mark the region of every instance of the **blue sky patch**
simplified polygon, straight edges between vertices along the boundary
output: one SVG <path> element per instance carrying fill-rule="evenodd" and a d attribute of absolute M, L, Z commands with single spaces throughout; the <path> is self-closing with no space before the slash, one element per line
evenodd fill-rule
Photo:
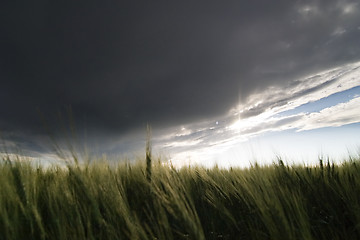
<path fill-rule="evenodd" d="M 324 109 L 338 104 L 347 102 L 359 95 L 360 95 L 360 86 L 358 86 L 341 92 L 335 93 L 327 97 L 321 99 L 317 101 L 307 103 L 300 106 L 294 109 L 285 111 L 278 114 L 276 115 L 281 116 L 289 116 L 301 113 L 304 113 L 319 112 Z"/>

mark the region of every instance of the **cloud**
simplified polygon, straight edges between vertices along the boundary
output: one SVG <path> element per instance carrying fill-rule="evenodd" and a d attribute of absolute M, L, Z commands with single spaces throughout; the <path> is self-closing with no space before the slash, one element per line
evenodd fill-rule
<path fill-rule="evenodd" d="M 46 135 L 36 109 L 40 110 L 49 120 L 49 125 L 56 126 L 56 113 L 71 104 L 79 131 L 87 130 L 93 141 L 103 142 L 101 148 L 115 150 L 118 142 L 118 149 L 132 148 L 130 142 L 124 139 L 132 133 L 137 136 L 149 122 L 156 133 L 182 126 L 189 126 L 188 138 L 204 137 L 201 144 L 214 143 L 208 136 L 216 136 L 223 142 L 232 130 L 227 129 L 239 116 L 242 120 L 258 116 L 265 119 L 275 113 L 298 106 L 350 87 L 356 80 L 341 81 L 341 88 L 335 89 L 340 82 L 335 74 L 346 75 L 346 69 L 313 76 L 325 69 L 340 67 L 360 60 L 359 30 L 360 10 L 357 1 L 322 0 L 318 1 L 230 1 L 223 2 L 215 1 L 161 1 L 139 4 L 132 1 L 123 2 L 117 1 L 99 3 L 95 5 L 85 1 L 75 2 L 67 0 L 50 4 L 46 1 L 14 3 L 10 2 L 0 9 L 2 36 L 0 40 L 0 107 L 3 113 L 0 120 L 0 129 L 4 132 L 18 131 L 23 132 L 16 141 L 31 141 L 33 137 Z M 61 141 L 67 136 L 59 130 L 56 134 Z M 214 121 L 227 122 L 214 127 Z M 232 107 L 235 117 L 227 112 Z M 32 146 L 38 151 L 45 150 Z"/>
<path fill-rule="evenodd" d="M 340 103 L 316 112 L 304 112 L 288 115 L 282 115 L 281 113 L 294 109 L 304 104 L 318 101 L 339 92 L 345 91 L 360 85 L 360 63 L 353 63 L 336 68 L 324 71 L 307 77 L 289 82 L 287 86 L 282 88 L 273 87 L 263 92 L 257 93 L 249 97 L 249 101 L 245 104 L 233 108 L 226 117 L 214 119 L 196 126 L 189 125 L 181 130 L 188 134 L 170 134 L 162 141 L 158 141 L 156 144 L 164 147 L 174 155 L 174 160 L 185 154 L 195 153 L 202 156 L 208 156 L 207 154 L 211 152 L 220 152 L 240 142 L 244 142 L 258 135 L 268 132 L 278 132 L 291 129 L 301 131 L 327 127 L 336 127 L 358 122 L 360 122 L 360 110 L 359 105 L 360 98 L 355 95 L 351 100 L 344 103 Z M 218 125 L 214 124 L 218 120 Z"/>
<path fill-rule="evenodd" d="M 272 87 L 266 91 L 257 93 L 250 97 L 248 102 L 240 105 L 229 112 L 235 115 L 239 115 L 239 119 L 229 127 L 233 129 L 245 130 L 250 133 L 252 129 L 259 129 L 259 125 L 263 129 L 276 125 L 282 126 L 282 123 L 290 121 L 288 117 L 277 117 L 277 115 L 296 108 L 304 104 L 314 102 L 339 92 L 345 91 L 352 88 L 360 85 L 360 62 L 346 65 L 333 69 L 321 72 L 311 76 L 298 80 L 291 81 L 288 85 L 281 88 L 277 87 Z M 289 117 L 294 119 L 299 118 L 299 115 Z"/>
<path fill-rule="evenodd" d="M 309 102 L 313 102 L 331 95 L 354 87 L 359 86 L 360 70 L 360 62 L 342 66 L 329 70 L 324 71 L 301 79 L 293 80 L 289 80 L 285 86 L 272 86 L 264 91 L 260 91 L 250 96 L 247 101 L 238 105 L 230 110 L 230 114 L 239 115 L 241 119 L 259 115 L 264 112 L 278 113 L 287 110 L 292 109 Z"/>
<path fill-rule="evenodd" d="M 334 36 L 340 36 L 346 33 L 346 29 L 338 27 L 338 28 L 335 29 L 332 34 Z"/>
<path fill-rule="evenodd" d="M 169 143 L 164 145 L 163 147 L 167 148 L 168 147 L 173 147 L 171 148 L 178 147 L 188 147 L 198 145 L 203 141 L 199 139 L 196 140 L 186 141 L 187 140 L 183 141 L 177 141 Z"/>
<path fill-rule="evenodd" d="M 358 2 L 349 2 L 341 3 L 340 1 L 339 5 L 338 5 L 344 15 L 347 15 L 354 14 L 360 10 L 358 8 L 359 4 Z"/>
<path fill-rule="evenodd" d="M 304 116 L 298 123 L 298 131 L 302 131 L 326 127 L 337 127 L 342 126 L 348 124 L 360 122 L 360 98 L 358 97 L 353 99 L 348 102 L 338 104 L 332 107 L 326 108 L 318 112 L 309 114 Z"/>
<path fill-rule="evenodd" d="M 193 122 L 222 114 L 240 98 L 244 102 L 257 91 L 262 91 L 274 85 L 286 85 L 288 81 L 313 71 L 353 61 L 360 52 L 352 26 L 358 21 L 358 5 L 347 0 L 343 10 L 339 1 L 303 1 L 295 4 L 286 0 L 270 4 L 266 1 L 241 3 L 234 1 L 220 4 L 216 1 L 208 1 L 204 4 L 183 1 L 175 3 L 156 3 L 140 5 L 133 3 L 106 5 L 95 6 L 81 3 L 74 4 L 67 1 L 51 6 L 39 1 L 35 13 L 29 13 L 25 4 L 21 8 L 10 3 L 3 16 L 8 20 L 1 46 L 3 51 L 2 58 L 3 77 L 1 101 L 9 103 L 4 110 L 20 109 L 8 115 L 5 120 L 19 127 L 35 129 L 37 115 L 32 113 L 38 107 L 44 112 L 52 114 L 64 106 L 71 104 L 78 115 L 78 120 L 86 118 L 88 127 L 105 130 L 123 132 L 148 122 L 163 126 L 171 126 Z M 352 37 L 324 46 L 329 37 L 335 31 L 337 26 Z M 23 120 L 25 115 L 35 119 L 35 121 Z M 346 53 L 349 47 L 356 57 Z"/>

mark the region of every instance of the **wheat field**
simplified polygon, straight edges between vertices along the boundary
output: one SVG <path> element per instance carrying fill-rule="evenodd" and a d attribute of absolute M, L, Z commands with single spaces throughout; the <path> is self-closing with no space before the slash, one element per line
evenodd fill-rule
<path fill-rule="evenodd" d="M 186 167 L 179 169 L 153 161 L 150 176 L 148 176 L 145 162 L 111 164 L 105 161 L 95 161 L 91 164 L 69 163 L 64 167 L 56 165 L 46 168 L 34 165 L 24 160 L 14 160 L 4 157 L 0 165 L 0 239 L 197 239 L 360 239 L 360 164 L 358 158 L 350 158 L 341 165 L 336 165 L 320 159 L 318 166 L 287 166 L 280 160 L 270 166 L 260 166 L 256 164 L 247 169 L 233 168 L 228 169 L 195 167 Z"/>

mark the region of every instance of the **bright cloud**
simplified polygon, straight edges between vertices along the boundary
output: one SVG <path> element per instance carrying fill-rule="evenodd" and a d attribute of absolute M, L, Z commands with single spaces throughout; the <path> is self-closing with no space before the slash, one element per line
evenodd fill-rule
<path fill-rule="evenodd" d="M 353 123 L 360 122 L 360 97 L 355 97 L 347 102 L 338 104 L 324 109 L 318 112 L 312 112 L 308 113 L 304 112 L 286 116 L 282 116 L 280 113 L 288 111 L 307 103 L 315 102 L 336 93 L 345 91 L 360 85 L 360 62 L 358 62 L 318 73 L 314 75 L 290 82 L 287 86 L 274 86 L 250 96 L 247 101 L 232 109 L 227 116 L 199 124 L 188 125 L 177 130 L 172 134 L 168 134 L 166 138 L 159 138 L 157 143 L 172 153 L 172 161 L 176 162 L 176 159 L 184 159 L 184 157 L 190 155 L 194 158 L 201 159 L 206 159 L 215 154 L 224 151 L 235 144 L 246 141 L 251 138 L 263 133 L 281 131 L 291 129 L 295 129 L 301 131 L 327 127 L 336 127 Z M 194 159 L 190 161 L 194 164 Z"/>
<path fill-rule="evenodd" d="M 325 127 L 336 127 L 352 123 L 356 123 L 360 121 L 360 96 L 345 103 L 341 103 L 336 105 L 332 107 L 326 108 L 318 112 L 309 114 L 304 116 L 299 122 L 299 131 L 308 130 Z"/>
<path fill-rule="evenodd" d="M 164 147 L 188 147 L 200 144 L 203 141 L 199 139 L 198 140 L 182 141 L 175 141 L 164 145 Z"/>
<path fill-rule="evenodd" d="M 274 86 L 270 87 L 264 91 L 259 92 L 249 97 L 247 101 L 238 105 L 237 107 L 232 109 L 230 113 L 235 115 L 240 114 L 241 120 L 248 117 L 261 114 L 266 112 L 266 115 L 270 115 L 293 109 L 301 105 L 327 97 L 335 93 L 344 91 L 360 85 L 360 62 L 325 71 L 302 79 L 292 81 L 286 86 Z"/>
<path fill-rule="evenodd" d="M 357 10 L 358 3 L 347 3 L 345 4 L 341 4 L 340 7 L 342 11 L 342 12 L 344 15 L 348 15 L 356 12 L 358 9 Z"/>

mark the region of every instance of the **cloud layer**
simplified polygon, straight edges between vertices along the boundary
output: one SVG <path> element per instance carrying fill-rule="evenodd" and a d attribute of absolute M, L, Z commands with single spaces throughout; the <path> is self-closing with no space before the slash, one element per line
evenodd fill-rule
<path fill-rule="evenodd" d="M 273 87 L 262 92 L 257 93 L 249 97 L 249 101 L 245 104 L 241 104 L 232 109 L 227 117 L 219 118 L 215 120 L 204 123 L 200 126 L 192 126 L 182 127 L 179 132 L 172 135 L 167 135 L 166 139 L 158 141 L 159 147 L 174 153 L 174 159 L 178 159 L 180 155 L 182 158 L 185 153 L 191 155 L 201 152 L 205 153 L 218 151 L 239 142 L 244 142 L 263 133 L 293 129 L 297 131 L 302 131 L 322 128 L 327 127 L 337 127 L 349 124 L 360 122 L 360 96 L 356 95 L 348 101 L 338 103 L 315 112 L 302 111 L 294 114 L 289 114 L 291 111 L 307 104 L 315 103 L 322 99 L 331 97 L 340 92 L 345 92 L 353 88 L 358 88 L 360 85 L 360 63 L 354 63 L 329 70 L 301 79 L 289 83 L 288 87 L 279 88 Z M 168 143 L 163 145 L 163 141 Z"/>
<path fill-rule="evenodd" d="M 0 9 L 2 36 L 0 40 L 0 107 L 3 113 L 0 118 L 0 127 L 5 138 L 32 151 L 43 151 L 40 146 L 45 134 L 37 109 L 46 116 L 49 126 L 58 126 L 57 112 L 71 104 L 79 131 L 88 130 L 89 135 L 102 142 L 110 142 L 119 137 L 144 128 L 148 122 L 159 132 L 182 125 L 192 125 L 219 118 L 219 124 L 213 124 L 213 132 L 222 131 L 225 140 L 227 129 L 218 129 L 229 124 L 234 118 L 227 113 L 231 107 L 240 119 L 262 119 L 272 112 L 314 100 L 320 96 L 319 89 L 338 88 L 333 83 L 338 81 L 314 75 L 324 70 L 360 60 L 360 24 L 360 6 L 357 1 L 345 0 L 293 1 L 212 1 L 160 1 L 144 3 L 133 1 L 70 1 L 50 2 L 42 0 L 35 2 L 8 2 Z M 202 140 L 203 131 L 194 131 L 193 135 Z M 59 138 L 64 139 L 66 134 L 59 130 Z M 340 88 L 346 89 L 349 83 L 344 81 Z M 307 80 L 302 77 L 311 75 Z"/>

